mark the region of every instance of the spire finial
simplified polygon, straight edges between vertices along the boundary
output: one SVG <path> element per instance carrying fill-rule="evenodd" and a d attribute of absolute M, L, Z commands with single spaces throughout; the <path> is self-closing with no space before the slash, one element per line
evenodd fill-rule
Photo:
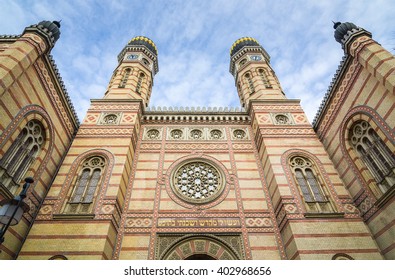
<path fill-rule="evenodd" d="M 341 25 L 341 22 L 338 22 L 332 21 L 334 25 L 333 26 L 334 30 L 335 29 L 340 25 Z"/>
<path fill-rule="evenodd" d="M 55 24 L 59 29 L 61 25 L 60 24 L 62 20 L 58 20 L 60 21 L 53 21 L 54 25 Z"/>

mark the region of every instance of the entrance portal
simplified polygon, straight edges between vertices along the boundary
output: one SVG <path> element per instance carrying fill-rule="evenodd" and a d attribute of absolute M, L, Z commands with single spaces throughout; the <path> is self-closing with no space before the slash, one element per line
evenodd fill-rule
<path fill-rule="evenodd" d="M 185 260 L 214 260 L 216 259 L 208 255 L 204 254 L 195 254 L 193 255 L 192 255 L 186 258 Z"/>
<path fill-rule="evenodd" d="M 182 236 L 176 239 L 164 236 L 160 236 L 158 242 L 159 248 L 163 248 L 163 250 L 158 252 L 157 259 L 174 260 L 235 260 L 242 259 L 231 244 L 239 244 L 239 237 L 234 236 L 230 236 L 230 240 L 235 242 L 229 243 L 213 235 L 188 235 L 186 236 Z"/>

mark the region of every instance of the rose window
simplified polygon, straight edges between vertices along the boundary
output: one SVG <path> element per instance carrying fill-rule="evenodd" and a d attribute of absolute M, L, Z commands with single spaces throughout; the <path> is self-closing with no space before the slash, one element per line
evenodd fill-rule
<path fill-rule="evenodd" d="M 219 196 L 224 186 L 223 181 L 223 177 L 220 171 L 212 165 L 206 162 L 198 162 L 194 161 L 181 165 L 174 173 L 172 187 L 176 194 L 182 199 L 195 203 L 204 203 L 212 200 Z"/>

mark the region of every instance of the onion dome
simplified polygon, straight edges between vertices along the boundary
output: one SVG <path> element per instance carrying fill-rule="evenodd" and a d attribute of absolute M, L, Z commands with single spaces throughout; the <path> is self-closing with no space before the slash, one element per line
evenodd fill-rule
<path fill-rule="evenodd" d="M 336 41 L 342 44 L 343 43 L 342 40 L 344 40 L 346 36 L 350 35 L 348 34 L 349 32 L 352 33 L 361 29 L 354 24 L 349 22 L 342 23 L 340 22 L 336 22 L 335 24 L 334 22 L 334 27 L 335 31 L 334 32 L 334 36 Z"/>
<path fill-rule="evenodd" d="M 260 47 L 258 41 L 251 37 L 244 37 L 235 41 L 230 50 L 230 56 L 232 56 L 236 53 L 241 49 L 246 46 L 254 47 L 255 46 Z"/>
<path fill-rule="evenodd" d="M 59 39 L 60 35 L 60 22 L 58 21 L 42 21 L 37 24 L 37 27 L 43 30 L 53 37 L 54 43 Z"/>
<path fill-rule="evenodd" d="M 153 41 L 146 37 L 142 36 L 138 36 L 136 37 L 135 37 L 128 42 L 128 45 L 133 46 L 144 46 L 148 48 L 153 54 L 157 55 L 157 48 Z"/>

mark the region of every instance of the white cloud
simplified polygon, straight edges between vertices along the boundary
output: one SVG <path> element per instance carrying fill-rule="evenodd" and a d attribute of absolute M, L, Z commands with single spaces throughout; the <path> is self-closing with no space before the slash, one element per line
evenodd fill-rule
<path fill-rule="evenodd" d="M 43 20 L 62 20 L 61 36 L 52 52 L 81 121 L 89 105 L 89 98 L 101 98 L 114 69 L 117 65 L 117 55 L 128 41 L 134 36 L 143 35 L 152 39 L 158 47 L 160 72 L 155 78 L 153 92 L 150 105 L 183 106 L 240 106 L 233 78 L 228 71 L 229 63 L 229 49 L 235 40 L 244 36 L 251 36 L 257 39 L 271 56 L 271 63 L 288 97 L 300 99 L 308 116 L 311 121 L 342 57 L 341 46 L 333 38 L 332 20 L 350 21 L 372 32 L 374 38 L 388 48 L 395 47 L 395 18 L 393 14 L 395 3 L 389 0 L 370 1 L 366 0 L 340 1 L 273 1 L 248 0 L 194 1 L 159 1 L 155 0 L 137 1 L 116 0 L 110 1 L 41 1 L 18 0 L 0 2 L 0 29 L 2 33 L 13 34 L 22 32 L 25 27 Z"/>

